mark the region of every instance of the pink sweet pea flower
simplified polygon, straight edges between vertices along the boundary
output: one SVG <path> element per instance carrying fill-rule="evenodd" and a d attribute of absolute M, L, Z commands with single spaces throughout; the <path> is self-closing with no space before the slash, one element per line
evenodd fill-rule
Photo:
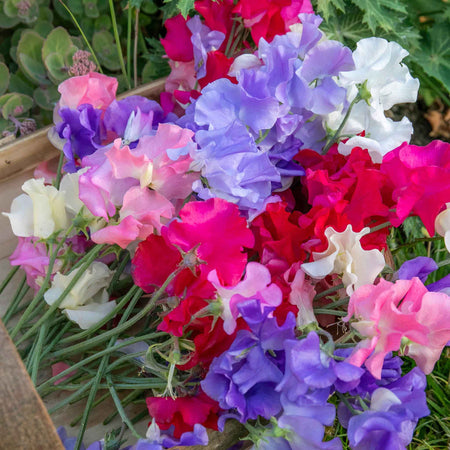
<path fill-rule="evenodd" d="M 359 333 L 368 338 L 359 344 L 347 361 L 359 367 L 364 363 L 373 376 L 379 380 L 385 355 L 389 352 L 399 350 L 402 342 L 405 338 L 410 342 L 408 352 L 422 370 L 427 373 L 431 371 L 445 344 L 450 339 L 450 299 L 446 294 L 429 292 L 417 277 L 410 280 L 399 280 L 395 283 L 391 283 L 382 279 L 376 286 L 370 285 L 363 286 L 356 290 L 349 299 L 348 315 L 342 320 L 347 321 L 353 316 L 358 320 L 351 324 Z"/>
<path fill-rule="evenodd" d="M 16 248 L 9 258 L 11 266 L 19 266 L 25 271 L 27 279 L 27 284 L 36 291 L 40 288 L 38 281 L 46 276 L 49 260 L 45 243 L 41 242 L 34 242 L 34 237 L 18 237 L 18 244 Z M 53 273 L 57 272 L 61 266 L 61 261 L 57 259 L 53 268 Z"/>
<path fill-rule="evenodd" d="M 83 104 L 90 104 L 97 109 L 105 110 L 115 98 L 118 85 L 117 78 L 107 76 L 96 72 L 91 72 L 86 75 L 70 78 L 62 82 L 58 87 L 61 97 L 59 104 L 59 108 L 68 107 L 74 109 Z"/>

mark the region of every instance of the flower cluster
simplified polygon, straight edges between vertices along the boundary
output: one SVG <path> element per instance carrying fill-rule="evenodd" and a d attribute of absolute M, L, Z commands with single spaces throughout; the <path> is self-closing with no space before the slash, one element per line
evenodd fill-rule
<path fill-rule="evenodd" d="M 62 82 L 50 138 L 62 151 L 60 173 L 51 174 L 41 168 L 39 178 L 26 181 L 7 215 L 19 242 L 10 263 L 23 268 L 36 297 L 22 317 L 23 323 L 44 310 L 48 328 L 64 323 L 63 331 L 36 332 L 41 322 L 31 322 L 18 342 L 36 335 L 35 347 L 51 359 L 56 374 L 44 383 L 43 391 L 81 380 L 80 397 L 89 388 L 92 401 L 102 379 L 116 403 L 132 401 L 142 392 L 152 421 L 147 437 L 131 448 L 137 450 L 169 448 L 176 445 L 207 445 L 207 429 L 223 430 L 227 419 L 236 419 L 246 426 L 255 449 L 341 449 L 340 438 L 325 432 L 339 421 L 346 430 L 351 449 L 401 449 L 410 444 L 417 421 L 427 415 L 425 374 L 431 373 L 450 337 L 450 276 L 442 273 L 449 259 L 392 257 L 401 226 L 412 217 L 423 222 L 425 240 L 439 242 L 441 253 L 450 249 L 450 144 L 436 141 L 422 147 L 409 144 L 412 128 L 406 118 L 396 123 L 384 115 L 395 103 L 415 101 L 418 84 L 401 61 L 407 54 L 398 44 L 377 38 L 362 39 L 354 51 L 326 37 L 308 1 L 197 0 L 195 17 L 177 16 L 166 21 L 167 35 L 161 40 L 173 68 L 160 103 L 136 96 L 116 100 L 117 81 L 94 72 Z M 96 370 L 85 367 L 96 378 L 85 384 L 84 364 L 99 360 Z M 130 386 L 134 379 L 137 390 L 122 398 L 114 390 Z M 402 375 L 401 358 L 409 358 L 416 367 Z M 69 360 L 77 348 L 90 355 L 85 360 Z M 102 441 L 88 449 L 110 448 Z M 118 352 L 122 355 L 112 363 L 108 358 Z M 60 431 L 68 449 L 71 440 Z M 75 322 L 82 330 L 72 336 Z M 30 363 L 34 376 L 37 356 Z M 125 410 L 121 403 L 118 410 L 124 420 Z M 73 349 L 63 346 L 79 339 Z"/>

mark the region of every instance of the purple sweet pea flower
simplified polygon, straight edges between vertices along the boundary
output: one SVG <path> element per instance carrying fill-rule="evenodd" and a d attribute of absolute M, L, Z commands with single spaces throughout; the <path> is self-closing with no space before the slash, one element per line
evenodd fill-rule
<path fill-rule="evenodd" d="M 201 22 L 200 16 L 194 16 L 186 22 L 186 25 L 192 33 L 191 40 L 193 47 L 195 66 L 198 81 L 206 75 L 206 68 L 207 54 L 208 52 L 218 50 L 225 38 L 225 34 L 219 31 L 212 30 Z"/>
<path fill-rule="evenodd" d="M 424 283 L 425 283 L 429 274 L 437 270 L 439 267 L 433 259 L 426 257 L 420 256 L 404 262 L 397 272 L 398 279 L 412 279 L 413 277 L 417 277 Z M 450 274 L 437 281 L 426 286 L 427 289 L 431 292 L 443 292 L 450 295 Z"/>
<path fill-rule="evenodd" d="M 56 430 L 59 437 L 65 449 L 66 450 L 72 450 L 76 447 L 75 446 L 77 439 L 76 437 L 68 437 L 67 434 L 65 427 L 61 426 Z M 80 450 L 85 450 L 85 446 L 81 443 Z"/>
<path fill-rule="evenodd" d="M 409 280 L 414 277 L 418 277 L 422 283 L 426 282 L 428 275 L 438 269 L 436 262 L 431 258 L 420 256 L 411 260 L 405 261 L 402 265 L 397 272 L 398 279 Z"/>
<path fill-rule="evenodd" d="M 270 315 L 274 308 L 265 307 L 262 311 L 259 300 L 250 300 L 240 304 L 238 308 L 242 316 L 248 324 L 251 330 L 240 330 L 229 350 L 213 360 L 207 375 L 201 383 L 202 389 L 212 398 L 218 401 L 222 409 L 234 409 L 236 418 L 243 422 L 261 416 L 267 418 L 277 415 L 281 410 L 279 395 L 275 390 L 276 385 L 281 381 L 283 375 L 281 369 L 284 364 L 284 356 L 282 351 L 284 339 L 294 339 L 295 318 L 293 314 L 289 313 L 284 324 L 279 326 L 275 318 Z"/>
<path fill-rule="evenodd" d="M 158 124 L 167 121 L 171 121 L 178 118 L 172 114 L 166 118 L 162 108 L 156 101 L 148 99 L 144 97 L 135 95 L 137 96 L 130 96 L 122 100 L 114 100 L 105 111 L 104 122 L 106 130 L 114 131 L 120 137 L 125 137 L 125 133 L 130 117 L 133 112 L 136 114 L 139 109 L 140 112 L 140 128 L 145 135 L 145 130 L 156 128 Z"/>
<path fill-rule="evenodd" d="M 55 125 L 55 129 L 60 138 L 66 139 L 63 149 L 67 162 L 64 167 L 66 172 L 72 173 L 77 171 L 77 167 L 75 162 L 75 158 L 82 158 L 95 152 L 101 145 L 101 117 L 102 111 L 94 108 L 89 104 L 82 104 L 77 109 L 63 108 L 58 111 L 62 121 Z"/>

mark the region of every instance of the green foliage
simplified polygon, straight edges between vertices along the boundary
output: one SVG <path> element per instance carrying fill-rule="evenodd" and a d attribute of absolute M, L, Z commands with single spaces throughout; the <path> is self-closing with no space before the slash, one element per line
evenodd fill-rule
<path fill-rule="evenodd" d="M 160 9 L 162 9 L 164 16 L 164 21 L 168 18 L 172 17 L 180 13 L 186 18 L 190 11 L 194 9 L 194 0 L 164 0 L 164 6 Z"/>
<path fill-rule="evenodd" d="M 8 67 L 3 63 L 0 63 L 0 95 L 2 95 L 7 89 L 9 84 L 10 76 Z"/>
<path fill-rule="evenodd" d="M 0 96 L 0 110 L 3 118 L 7 119 L 11 116 L 16 117 L 21 115 L 25 112 L 29 110 L 33 105 L 33 99 L 27 95 L 15 93 L 10 93 Z"/>
<path fill-rule="evenodd" d="M 450 104 L 449 96 L 450 88 L 450 36 L 448 32 L 450 28 L 450 4 L 445 0 L 313 0 L 314 9 L 325 18 L 322 27 L 330 38 L 340 41 L 354 49 L 358 40 L 374 35 L 398 42 L 411 54 L 406 61 L 415 76 L 419 78 L 422 91 L 432 92 L 431 99 L 439 95 L 445 103 Z"/>

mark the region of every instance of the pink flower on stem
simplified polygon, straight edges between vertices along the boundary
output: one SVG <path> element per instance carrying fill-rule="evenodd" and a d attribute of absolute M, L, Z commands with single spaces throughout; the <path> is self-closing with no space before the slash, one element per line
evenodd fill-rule
<path fill-rule="evenodd" d="M 429 292 L 417 277 L 410 280 L 399 280 L 393 284 L 383 279 L 376 285 L 365 285 L 356 290 L 349 299 L 348 314 L 343 320 L 348 322 L 353 315 L 357 320 L 351 324 L 361 335 L 367 337 L 356 348 L 349 358 L 349 362 L 360 367 L 364 363 L 374 377 L 380 379 L 384 358 L 388 352 L 399 350 L 402 344 L 406 344 L 406 353 L 413 358 L 421 369 L 426 373 L 430 373 L 443 348 L 450 338 L 450 299 L 446 294 Z"/>

